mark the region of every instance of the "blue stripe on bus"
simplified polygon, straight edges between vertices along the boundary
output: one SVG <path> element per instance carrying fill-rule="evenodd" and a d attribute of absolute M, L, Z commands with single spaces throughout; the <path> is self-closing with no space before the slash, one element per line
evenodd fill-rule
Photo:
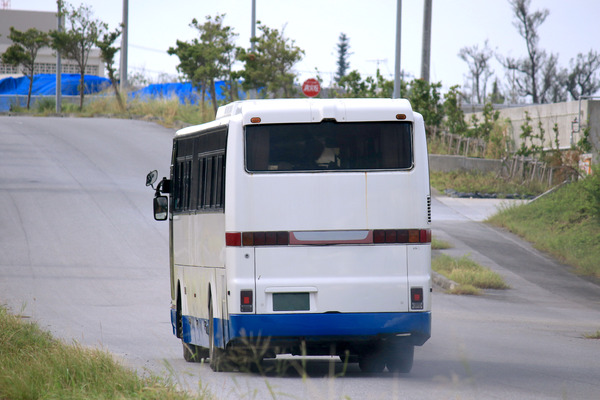
<path fill-rule="evenodd" d="M 229 329 L 230 339 L 246 337 L 291 337 L 324 338 L 334 336 L 356 336 L 367 337 L 380 335 L 408 333 L 423 338 L 423 342 L 429 338 L 431 333 L 431 312 L 420 312 L 418 313 L 352 313 L 318 314 L 237 314 L 229 316 Z"/>
<path fill-rule="evenodd" d="M 285 338 L 301 337 L 309 339 L 327 339 L 327 337 L 374 337 L 378 335 L 410 333 L 414 338 L 417 344 L 422 344 L 431 336 L 431 312 L 419 312 L 417 313 L 358 313 L 312 314 L 237 314 L 229 315 L 228 329 L 222 330 L 222 320 L 215 318 L 215 341 L 217 346 L 222 348 L 228 341 L 240 338 L 276 337 Z M 208 325 L 208 320 L 183 315 L 182 319 L 183 325 L 183 341 L 204 347 L 209 347 L 208 335 L 204 327 Z M 176 314 L 172 310 L 171 317 L 174 335 L 176 333 L 175 324 Z"/>

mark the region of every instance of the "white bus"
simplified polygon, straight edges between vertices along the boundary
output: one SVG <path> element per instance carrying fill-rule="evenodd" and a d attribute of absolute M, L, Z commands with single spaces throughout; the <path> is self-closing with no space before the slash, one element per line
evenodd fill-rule
<path fill-rule="evenodd" d="M 412 110 L 408 101 L 399 99 L 274 99 L 238 101 L 219 108 L 215 121 L 179 130 L 174 137 L 170 180 L 165 178 L 158 184 L 154 202 L 156 219 L 169 219 L 170 227 L 171 318 L 174 334 L 182 340 L 185 360 L 198 361 L 207 357 L 214 371 L 233 369 L 241 354 L 252 355 L 259 360 L 279 354 L 310 355 L 338 355 L 344 360 L 358 363 L 362 371 L 410 372 L 415 346 L 423 345 L 431 335 L 431 240 L 430 189 L 425 130 L 422 116 Z M 147 185 L 155 183 L 156 171 L 148 175 Z"/>

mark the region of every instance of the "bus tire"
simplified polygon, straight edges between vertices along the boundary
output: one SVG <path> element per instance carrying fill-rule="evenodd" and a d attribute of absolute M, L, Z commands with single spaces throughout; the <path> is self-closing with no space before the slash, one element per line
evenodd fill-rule
<path fill-rule="evenodd" d="M 213 313 L 213 308 L 211 301 L 209 304 L 209 364 L 211 368 L 214 372 L 226 372 L 234 370 L 227 358 L 227 351 L 223 349 L 218 348 L 215 343 L 215 338 L 214 329 L 215 325 Z"/>
<path fill-rule="evenodd" d="M 182 341 L 183 349 L 183 353 L 184 359 L 188 362 L 193 362 L 197 363 L 201 362 L 209 357 L 209 350 L 203 347 L 202 347 L 188 343 Z"/>
<path fill-rule="evenodd" d="M 414 345 L 403 345 L 401 346 L 397 346 L 392 349 L 388 352 L 388 356 L 386 361 L 386 365 L 388 370 L 393 373 L 409 373 L 412 369 L 414 357 Z"/>
<path fill-rule="evenodd" d="M 358 361 L 359 367 L 362 372 L 369 373 L 381 373 L 385 369 L 386 363 L 384 356 L 379 351 L 370 352 L 359 355 Z"/>

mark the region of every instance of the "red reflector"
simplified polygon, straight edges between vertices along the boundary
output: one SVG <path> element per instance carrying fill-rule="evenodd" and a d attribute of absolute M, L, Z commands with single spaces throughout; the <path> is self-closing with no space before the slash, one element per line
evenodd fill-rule
<path fill-rule="evenodd" d="M 241 233 L 239 232 L 227 232 L 226 235 L 226 246 L 234 246 L 238 247 L 241 246 Z"/>
<path fill-rule="evenodd" d="M 241 300 L 240 308 L 241 312 L 252 312 L 253 310 L 253 294 L 252 290 L 241 290 L 240 293 L 240 302 Z"/>
<path fill-rule="evenodd" d="M 385 231 L 381 230 L 374 230 L 373 233 L 373 242 L 376 243 L 385 243 Z"/>

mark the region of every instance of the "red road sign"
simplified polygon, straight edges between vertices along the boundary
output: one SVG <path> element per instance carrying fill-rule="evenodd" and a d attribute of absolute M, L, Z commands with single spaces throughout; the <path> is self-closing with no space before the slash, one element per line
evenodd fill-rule
<path fill-rule="evenodd" d="M 313 78 L 309 78 L 304 82 L 302 86 L 302 90 L 305 95 L 309 97 L 313 97 L 317 96 L 320 92 L 321 89 L 318 80 L 317 80 Z"/>

